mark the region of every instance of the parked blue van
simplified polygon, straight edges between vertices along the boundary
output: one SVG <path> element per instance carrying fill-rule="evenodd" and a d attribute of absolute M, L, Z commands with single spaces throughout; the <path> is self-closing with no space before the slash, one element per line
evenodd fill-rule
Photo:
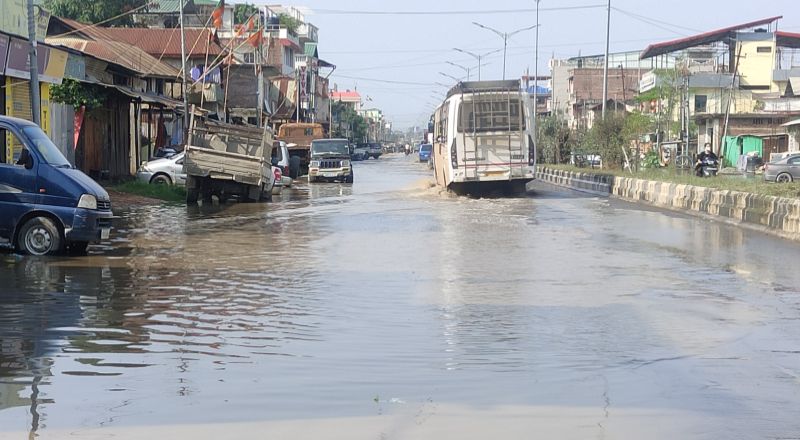
<path fill-rule="evenodd" d="M 109 238 L 113 218 L 110 199 L 106 191 L 89 177 L 72 166 L 39 126 L 29 121 L 0 115 L 0 246 L 12 247 L 19 252 L 34 255 L 46 255 L 64 252 L 84 253 L 89 243 Z"/>
<path fill-rule="evenodd" d="M 427 162 L 431 159 L 432 149 L 432 145 L 430 144 L 422 144 L 419 148 L 419 161 L 422 162 Z"/>

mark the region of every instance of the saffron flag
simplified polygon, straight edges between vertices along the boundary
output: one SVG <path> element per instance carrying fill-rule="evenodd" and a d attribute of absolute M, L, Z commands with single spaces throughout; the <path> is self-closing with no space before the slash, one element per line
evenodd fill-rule
<path fill-rule="evenodd" d="M 220 0 L 212 13 L 211 18 L 212 24 L 214 28 L 221 29 L 222 27 L 225 4 L 224 0 Z"/>
<path fill-rule="evenodd" d="M 254 33 L 249 36 L 247 40 L 247 43 L 254 47 L 258 47 L 261 43 L 263 40 L 263 35 L 261 30 L 259 29 Z"/>

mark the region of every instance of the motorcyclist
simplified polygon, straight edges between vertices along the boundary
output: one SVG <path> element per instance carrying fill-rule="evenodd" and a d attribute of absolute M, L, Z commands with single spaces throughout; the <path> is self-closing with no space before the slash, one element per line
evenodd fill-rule
<path fill-rule="evenodd" d="M 718 157 L 713 151 L 710 143 L 706 143 L 704 146 L 704 151 L 698 155 L 697 160 L 695 167 L 696 173 L 699 177 L 703 175 L 702 167 L 705 162 L 709 162 L 718 163 Z"/>

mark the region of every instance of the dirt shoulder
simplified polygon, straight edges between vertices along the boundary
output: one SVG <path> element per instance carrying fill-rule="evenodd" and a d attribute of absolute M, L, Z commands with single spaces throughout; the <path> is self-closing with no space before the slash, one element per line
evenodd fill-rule
<path fill-rule="evenodd" d="M 109 188 L 105 188 L 111 199 L 113 207 L 126 209 L 131 207 L 147 205 L 145 206 L 159 205 L 164 203 L 164 201 L 157 199 L 134 194 L 122 192 Z"/>

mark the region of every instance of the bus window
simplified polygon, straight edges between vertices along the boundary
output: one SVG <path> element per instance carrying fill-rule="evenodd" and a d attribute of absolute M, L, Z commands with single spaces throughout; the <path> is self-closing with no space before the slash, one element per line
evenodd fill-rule
<path fill-rule="evenodd" d="M 510 100 L 500 97 L 489 100 L 469 101 L 461 103 L 459 109 L 458 132 L 465 132 L 519 131 L 522 126 L 521 113 L 522 115 L 521 102 L 517 99 Z"/>

